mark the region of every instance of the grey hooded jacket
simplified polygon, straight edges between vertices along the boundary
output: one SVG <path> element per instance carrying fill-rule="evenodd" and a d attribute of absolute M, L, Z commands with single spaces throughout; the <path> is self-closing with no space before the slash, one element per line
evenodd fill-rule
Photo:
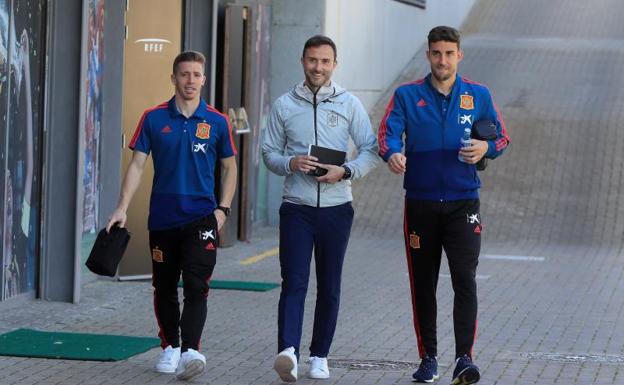
<path fill-rule="evenodd" d="M 283 200 L 292 203 L 318 207 L 327 207 L 343 204 L 352 200 L 351 181 L 343 180 L 333 184 L 316 182 L 315 177 L 299 172 L 292 172 L 289 167 L 290 160 L 297 155 L 306 155 L 311 144 L 348 152 L 346 164 L 352 172 L 352 180 L 361 178 L 375 167 L 379 160 L 377 153 L 378 149 L 376 137 L 373 132 L 368 115 L 360 101 L 350 93 L 333 82 L 328 86 L 321 87 L 315 95 L 302 81 L 290 91 L 280 97 L 273 103 L 269 116 L 262 149 L 263 159 L 268 169 L 281 176 L 286 176 L 283 191 Z M 349 152 L 349 138 L 355 145 L 358 154 L 351 159 Z"/>

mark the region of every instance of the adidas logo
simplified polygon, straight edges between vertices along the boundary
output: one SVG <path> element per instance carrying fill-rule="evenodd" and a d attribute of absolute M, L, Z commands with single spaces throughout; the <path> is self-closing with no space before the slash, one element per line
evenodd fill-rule
<path fill-rule="evenodd" d="M 161 133 L 167 134 L 172 132 L 171 128 L 167 125 L 166 126 L 162 128 Z"/>
<path fill-rule="evenodd" d="M 427 104 L 425 100 L 421 98 L 418 102 L 417 105 L 418 107 L 422 107 L 427 106 Z"/>
<path fill-rule="evenodd" d="M 478 225 L 477 225 L 474 230 L 474 233 L 479 234 L 481 233 L 481 227 Z"/>
<path fill-rule="evenodd" d="M 209 242 L 205 248 L 207 250 L 215 250 L 215 247 L 213 243 L 211 242 L 210 244 Z"/>

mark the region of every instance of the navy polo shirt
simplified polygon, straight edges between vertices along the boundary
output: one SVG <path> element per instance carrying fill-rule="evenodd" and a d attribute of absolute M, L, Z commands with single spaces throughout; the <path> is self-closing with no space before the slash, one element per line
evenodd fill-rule
<path fill-rule="evenodd" d="M 148 230 L 164 230 L 178 227 L 194 221 L 212 213 L 217 205 L 214 193 L 215 181 L 215 166 L 218 159 L 230 157 L 237 154 L 228 118 L 202 100 L 193 115 L 187 118 L 178 111 L 174 98 L 144 112 L 129 146 L 130 149 L 152 155 L 154 166 L 154 176 L 150 204 L 148 226 Z"/>

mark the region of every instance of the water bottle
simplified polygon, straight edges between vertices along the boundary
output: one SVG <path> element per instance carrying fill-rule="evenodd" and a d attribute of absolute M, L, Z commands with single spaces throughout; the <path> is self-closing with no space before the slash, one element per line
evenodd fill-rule
<path fill-rule="evenodd" d="M 461 148 L 470 147 L 471 145 L 471 129 L 469 128 L 464 128 L 464 133 L 460 141 L 460 146 Z M 458 158 L 461 162 L 465 162 L 461 155 L 458 154 Z"/>

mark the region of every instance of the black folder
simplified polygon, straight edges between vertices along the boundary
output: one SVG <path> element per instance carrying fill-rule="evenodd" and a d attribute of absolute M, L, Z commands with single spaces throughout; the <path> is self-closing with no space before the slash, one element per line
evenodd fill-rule
<path fill-rule="evenodd" d="M 309 145 L 308 155 L 314 156 L 318 159 L 318 163 L 329 164 L 339 166 L 343 165 L 345 161 L 346 157 L 346 152 L 344 151 L 335 150 L 330 148 L 314 145 Z M 308 173 L 309 175 L 318 176 L 322 176 L 326 174 L 327 170 L 323 168 L 316 168 L 315 170 Z"/>

